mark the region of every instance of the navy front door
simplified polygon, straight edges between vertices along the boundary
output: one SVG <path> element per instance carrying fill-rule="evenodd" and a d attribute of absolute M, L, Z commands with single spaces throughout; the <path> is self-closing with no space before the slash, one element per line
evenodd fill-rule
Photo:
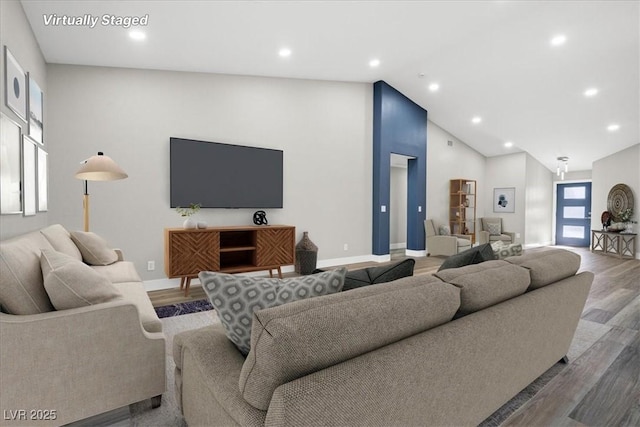
<path fill-rule="evenodd" d="M 584 182 L 582 183 L 558 184 L 557 189 L 556 232 L 556 245 L 561 245 L 581 247 L 588 247 L 590 240 L 591 206 L 591 182 Z"/>

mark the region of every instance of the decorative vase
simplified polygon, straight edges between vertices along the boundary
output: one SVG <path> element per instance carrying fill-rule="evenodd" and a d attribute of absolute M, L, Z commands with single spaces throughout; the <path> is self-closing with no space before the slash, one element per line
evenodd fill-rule
<path fill-rule="evenodd" d="M 629 222 L 625 223 L 625 234 L 633 234 L 633 224 L 632 222 Z"/>
<path fill-rule="evenodd" d="M 190 216 L 188 216 L 183 223 L 183 227 L 186 229 L 193 229 L 197 228 L 197 221 Z"/>
<path fill-rule="evenodd" d="M 308 232 L 305 231 L 301 240 L 297 244 L 295 250 L 296 253 L 295 270 L 298 274 L 307 275 L 312 273 L 316 268 L 318 247 L 312 242 L 308 236 Z"/>

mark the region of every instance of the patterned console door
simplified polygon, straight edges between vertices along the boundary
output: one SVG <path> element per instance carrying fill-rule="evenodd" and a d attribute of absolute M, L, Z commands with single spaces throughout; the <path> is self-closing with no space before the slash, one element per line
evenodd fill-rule
<path fill-rule="evenodd" d="M 285 227 L 271 228 L 257 229 L 257 266 L 272 266 L 289 265 L 295 263 L 295 227 Z"/>
<path fill-rule="evenodd" d="M 219 259 L 220 236 L 218 231 L 206 230 L 167 230 L 166 243 L 168 245 L 167 252 L 168 258 L 165 262 L 166 272 L 168 277 L 178 277 L 195 276 L 202 270 L 216 271 L 220 270 Z"/>

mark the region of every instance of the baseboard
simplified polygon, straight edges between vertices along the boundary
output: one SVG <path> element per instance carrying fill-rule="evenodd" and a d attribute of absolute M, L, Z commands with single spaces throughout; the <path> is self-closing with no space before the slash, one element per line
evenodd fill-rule
<path fill-rule="evenodd" d="M 405 252 L 405 255 L 411 257 L 426 257 L 427 255 L 427 251 L 425 250 L 411 250 L 407 249 Z"/>

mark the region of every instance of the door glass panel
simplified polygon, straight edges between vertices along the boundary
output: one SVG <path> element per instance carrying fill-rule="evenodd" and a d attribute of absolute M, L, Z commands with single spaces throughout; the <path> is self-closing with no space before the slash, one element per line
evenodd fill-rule
<path fill-rule="evenodd" d="M 563 209 L 563 216 L 566 220 L 567 218 L 584 219 L 585 217 L 585 207 L 583 206 L 565 206 Z"/>
<path fill-rule="evenodd" d="M 585 236 L 585 227 L 581 226 L 563 226 L 563 237 L 568 238 L 574 238 L 583 239 Z"/>
<path fill-rule="evenodd" d="M 586 191 L 585 187 L 565 187 L 564 190 L 564 199 L 585 199 L 586 195 Z"/>

